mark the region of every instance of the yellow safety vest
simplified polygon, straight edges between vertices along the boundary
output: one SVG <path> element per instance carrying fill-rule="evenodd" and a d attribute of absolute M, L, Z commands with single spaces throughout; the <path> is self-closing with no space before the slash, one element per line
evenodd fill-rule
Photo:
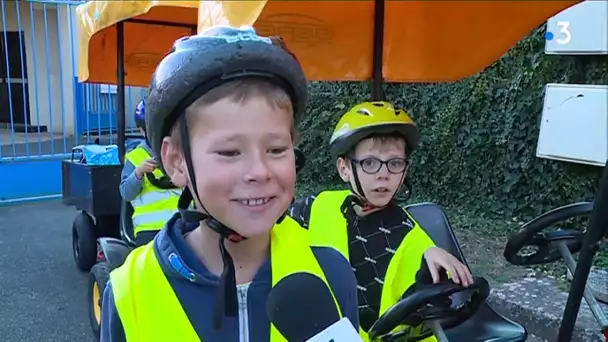
<path fill-rule="evenodd" d="M 153 185 L 144 174 L 141 190 L 138 196 L 131 202 L 134 212 L 132 219 L 134 227 L 134 234 L 135 236 L 142 231 L 160 230 L 170 218 L 174 215 L 177 210 L 177 204 L 182 191 L 179 189 L 160 189 Z M 137 167 L 152 156 L 142 147 L 138 146 L 125 155 L 125 159 Z M 153 173 L 155 177 L 159 178 L 163 176 L 162 170 L 156 169 Z"/>
<path fill-rule="evenodd" d="M 381 293 L 380 316 L 393 305 L 398 302 L 402 295 L 415 281 L 415 276 L 419 268 L 424 252 L 430 247 L 435 246 L 433 241 L 407 212 L 414 225 L 413 229 L 407 234 L 389 263 Z M 309 224 L 311 246 L 333 247 L 342 253 L 349 260 L 348 224 L 341 211 L 341 207 L 347 196 L 352 192 L 348 190 L 342 191 L 323 191 L 314 199 L 311 209 Z M 360 333 L 364 341 L 369 341 L 367 333 L 361 329 Z M 433 337 L 423 341 L 436 341 Z"/>
<path fill-rule="evenodd" d="M 115 304 L 124 329 L 126 338 L 129 342 L 170 341 L 188 342 L 201 340 L 190 322 L 169 282 L 162 270 L 154 251 L 154 241 L 131 252 L 122 266 L 111 272 L 110 276 Z M 279 224 L 274 226 L 271 232 L 270 252 L 272 271 L 272 286 L 276 285 L 282 278 L 297 272 L 306 272 L 317 276 L 330 288 L 323 271 L 310 247 L 302 242 L 307 240 L 307 232 L 292 219 L 287 217 Z M 287 341 L 271 323 L 270 342 L 280 342 Z M 339 313 L 340 308 L 332 291 Z M 209 310 L 214 308 L 210 305 Z"/>

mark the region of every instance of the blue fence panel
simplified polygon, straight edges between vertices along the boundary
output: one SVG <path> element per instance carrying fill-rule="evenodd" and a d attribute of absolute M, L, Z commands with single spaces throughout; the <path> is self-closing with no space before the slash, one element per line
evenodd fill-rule
<path fill-rule="evenodd" d="M 18 1 L 0 0 L 0 100 L 0 176 L 4 185 L 0 186 L 0 204 L 21 200 L 25 198 L 44 198 L 61 195 L 61 161 L 69 157 L 73 146 L 92 142 L 98 139 L 100 143 L 116 144 L 117 118 L 117 102 L 116 87 L 111 85 L 79 83 L 76 74 L 77 67 L 78 37 L 75 7 L 83 1 L 58 0 L 34 1 Z M 127 87 L 125 97 L 127 132 L 136 129 L 132 113 L 146 89 Z"/>
<path fill-rule="evenodd" d="M 76 117 L 76 131 L 81 135 L 101 135 L 116 132 L 117 126 L 117 99 L 116 88 L 114 85 L 94 84 L 78 84 L 75 76 L 75 82 L 76 86 L 75 93 L 78 95 L 76 99 L 76 105 L 78 109 Z M 126 87 L 126 92 L 125 96 L 126 100 L 125 110 L 127 115 L 126 122 L 126 128 L 127 132 L 136 130 L 133 114 L 137 102 L 144 96 L 146 89 L 137 87 Z"/>

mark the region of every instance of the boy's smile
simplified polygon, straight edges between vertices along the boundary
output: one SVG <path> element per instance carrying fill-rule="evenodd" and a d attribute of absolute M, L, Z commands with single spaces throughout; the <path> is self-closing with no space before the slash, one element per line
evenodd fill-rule
<path fill-rule="evenodd" d="M 292 112 L 271 102 L 260 93 L 241 100 L 228 97 L 192 110 L 188 115 L 193 123 L 190 127 L 190 135 L 192 150 L 192 160 L 198 194 L 206 210 L 218 220 L 244 237 L 252 237 L 267 233 L 287 209 L 293 197 L 295 182 L 295 158 L 292 139 Z M 187 174 L 185 161 L 181 160 L 178 164 L 183 174 Z"/>
<path fill-rule="evenodd" d="M 264 212 L 271 205 L 272 205 L 271 201 L 275 199 L 275 196 L 269 196 L 271 197 L 255 198 L 244 199 L 232 200 L 235 202 L 243 206 L 253 214 Z"/>

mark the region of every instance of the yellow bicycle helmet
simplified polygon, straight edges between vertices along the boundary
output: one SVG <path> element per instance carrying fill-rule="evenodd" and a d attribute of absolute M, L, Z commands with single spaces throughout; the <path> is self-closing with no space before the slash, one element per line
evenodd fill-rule
<path fill-rule="evenodd" d="M 395 107 L 390 103 L 386 102 L 376 101 L 374 102 L 364 102 L 353 107 L 340 118 L 330 139 L 330 150 L 333 157 L 335 159 L 346 154 L 362 140 L 371 135 L 396 133 L 402 135 L 406 142 L 408 154 L 413 152 L 418 145 L 420 138 L 420 133 L 415 124 L 408 114 L 403 110 Z"/>

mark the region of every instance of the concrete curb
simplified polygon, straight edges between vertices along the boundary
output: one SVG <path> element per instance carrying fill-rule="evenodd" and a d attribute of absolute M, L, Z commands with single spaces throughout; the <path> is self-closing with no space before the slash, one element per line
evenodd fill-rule
<path fill-rule="evenodd" d="M 488 300 L 491 306 L 499 312 L 525 326 L 529 333 L 548 341 L 556 341 L 561 320 L 567 297 L 567 293 L 559 289 L 554 279 L 550 278 L 525 278 L 517 282 L 504 284 L 492 290 L 491 295 Z M 587 305 L 583 300 L 573 335 L 572 342 L 606 342 L 599 329 L 600 328 Z M 604 307 L 604 311 L 608 314 L 608 307 Z"/>

